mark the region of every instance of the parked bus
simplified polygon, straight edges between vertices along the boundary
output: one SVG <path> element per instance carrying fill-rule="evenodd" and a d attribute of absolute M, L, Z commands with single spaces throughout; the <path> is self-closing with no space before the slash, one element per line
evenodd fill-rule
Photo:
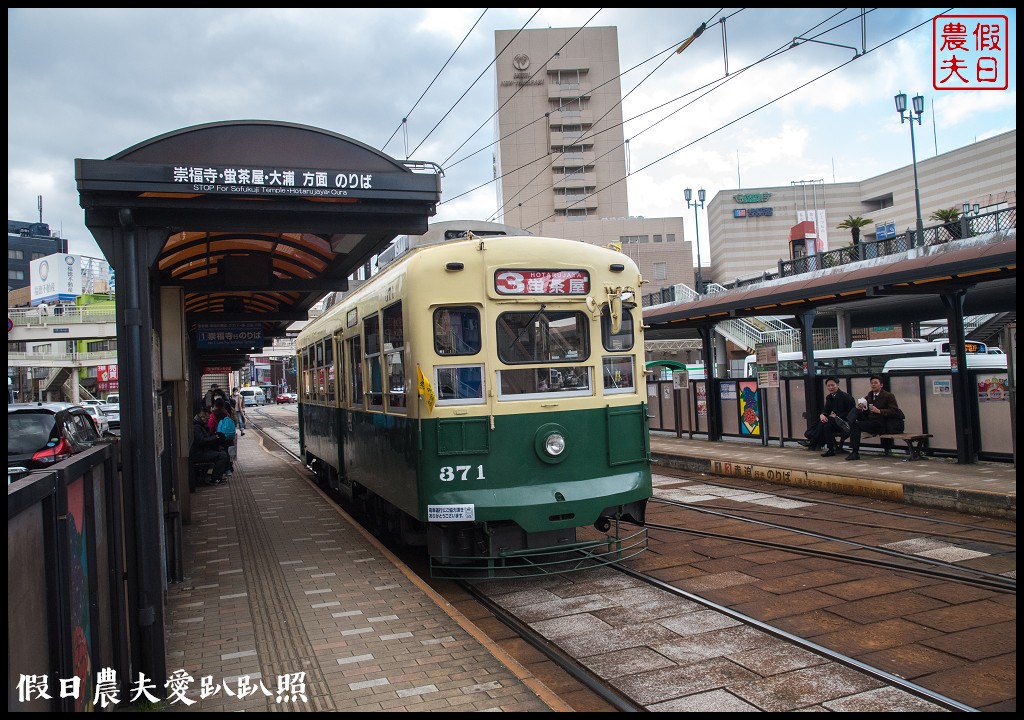
<path fill-rule="evenodd" d="M 814 351 L 815 375 L 820 376 L 834 375 L 838 377 L 855 376 L 865 376 L 884 372 L 886 363 L 898 357 L 946 357 L 947 367 L 951 343 L 946 339 L 932 341 L 917 339 L 893 338 L 887 339 L 854 341 L 851 347 Z M 802 352 L 780 352 L 778 356 L 780 378 L 802 377 L 804 373 L 804 357 Z M 964 346 L 968 355 L 984 355 L 990 353 L 990 349 L 985 343 L 967 341 Z M 756 355 L 747 355 L 744 366 L 746 377 L 757 377 Z"/>
<path fill-rule="evenodd" d="M 923 371 L 950 371 L 950 357 L 946 356 L 930 356 L 908 357 L 893 359 L 886 362 L 883 372 L 888 375 L 894 373 L 907 373 Z M 972 353 L 967 354 L 967 368 L 973 370 L 992 370 L 1005 372 L 1007 368 L 1007 354 L 990 352 L 986 354 Z"/>

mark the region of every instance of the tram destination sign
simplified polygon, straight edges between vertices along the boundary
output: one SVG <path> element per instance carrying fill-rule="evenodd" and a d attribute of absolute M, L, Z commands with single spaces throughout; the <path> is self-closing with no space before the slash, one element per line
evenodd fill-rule
<path fill-rule="evenodd" d="M 230 348 L 235 349 L 255 347 L 263 348 L 264 340 L 262 324 L 258 322 L 242 322 L 240 323 L 198 323 L 196 331 L 196 345 L 199 349 L 222 348 Z"/>
<path fill-rule="evenodd" d="M 494 287 L 498 295 L 587 295 L 590 290 L 590 276 L 586 270 L 505 269 L 498 269 L 495 273 Z"/>

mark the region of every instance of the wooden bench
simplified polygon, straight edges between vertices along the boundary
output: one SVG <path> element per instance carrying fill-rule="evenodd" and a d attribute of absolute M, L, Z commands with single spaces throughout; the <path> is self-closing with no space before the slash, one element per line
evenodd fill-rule
<path fill-rule="evenodd" d="M 880 439 L 897 440 L 902 440 L 906 443 L 908 455 L 905 461 L 927 460 L 929 458 L 923 454 L 926 449 L 928 438 L 932 438 L 933 434 L 915 433 L 892 433 L 880 434 L 862 433 L 862 438 L 876 437 Z M 834 434 L 838 448 L 841 450 L 844 439 L 839 433 Z"/>
<path fill-rule="evenodd" d="M 928 438 L 932 437 L 932 434 L 916 433 L 898 433 L 894 434 L 881 434 L 874 436 L 881 439 L 900 440 L 905 441 L 907 447 L 908 457 L 903 461 L 909 461 L 924 460 L 929 459 L 922 453 L 926 448 Z"/>
<path fill-rule="evenodd" d="M 191 460 L 190 458 L 189 465 L 190 470 L 189 483 L 189 487 L 190 491 L 194 492 L 198 486 L 206 484 L 209 476 L 213 469 L 214 465 L 213 461 Z"/>

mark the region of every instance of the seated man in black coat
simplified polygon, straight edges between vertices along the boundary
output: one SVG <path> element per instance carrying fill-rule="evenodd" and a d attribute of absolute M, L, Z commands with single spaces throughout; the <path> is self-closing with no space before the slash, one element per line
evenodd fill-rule
<path fill-rule="evenodd" d="M 879 434 L 902 433 L 904 429 L 904 414 L 899 407 L 895 395 L 884 389 L 880 375 L 872 375 L 869 379 L 871 390 L 865 397 L 866 405 L 864 409 L 858 408 L 857 417 L 851 428 L 851 451 L 845 459 L 854 461 L 860 460 L 859 451 L 862 433 Z M 886 456 L 891 454 L 893 442 L 891 439 L 881 439 Z"/>
<path fill-rule="evenodd" d="M 205 406 L 194 416 L 193 425 L 193 437 L 190 449 L 190 463 L 209 462 L 214 463 L 211 478 L 208 484 L 214 485 L 225 482 L 224 475 L 229 464 L 229 456 L 222 439 L 216 433 L 211 434 L 208 429 L 209 409 Z"/>
<path fill-rule="evenodd" d="M 808 439 L 807 443 L 799 443 L 813 448 L 823 446 L 827 448 L 822 457 L 836 456 L 835 434 L 839 433 L 844 438 L 848 435 L 849 431 L 847 420 L 855 408 L 855 402 L 852 396 L 840 389 L 838 379 L 832 375 L 825 379 L 826 396 L 823 409 L 818 417 L 818 422 L 809 429 L 806 435 Z"/>

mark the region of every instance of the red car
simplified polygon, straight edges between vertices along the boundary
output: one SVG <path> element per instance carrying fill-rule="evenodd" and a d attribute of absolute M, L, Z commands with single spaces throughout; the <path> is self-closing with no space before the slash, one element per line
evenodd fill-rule
<path fill-rule="evenodd" d="M 297 393 L 289 393 L 287 392 L 276 395 L 275 400 L 277 404 L 290 403 L 297 402 Z"/>

